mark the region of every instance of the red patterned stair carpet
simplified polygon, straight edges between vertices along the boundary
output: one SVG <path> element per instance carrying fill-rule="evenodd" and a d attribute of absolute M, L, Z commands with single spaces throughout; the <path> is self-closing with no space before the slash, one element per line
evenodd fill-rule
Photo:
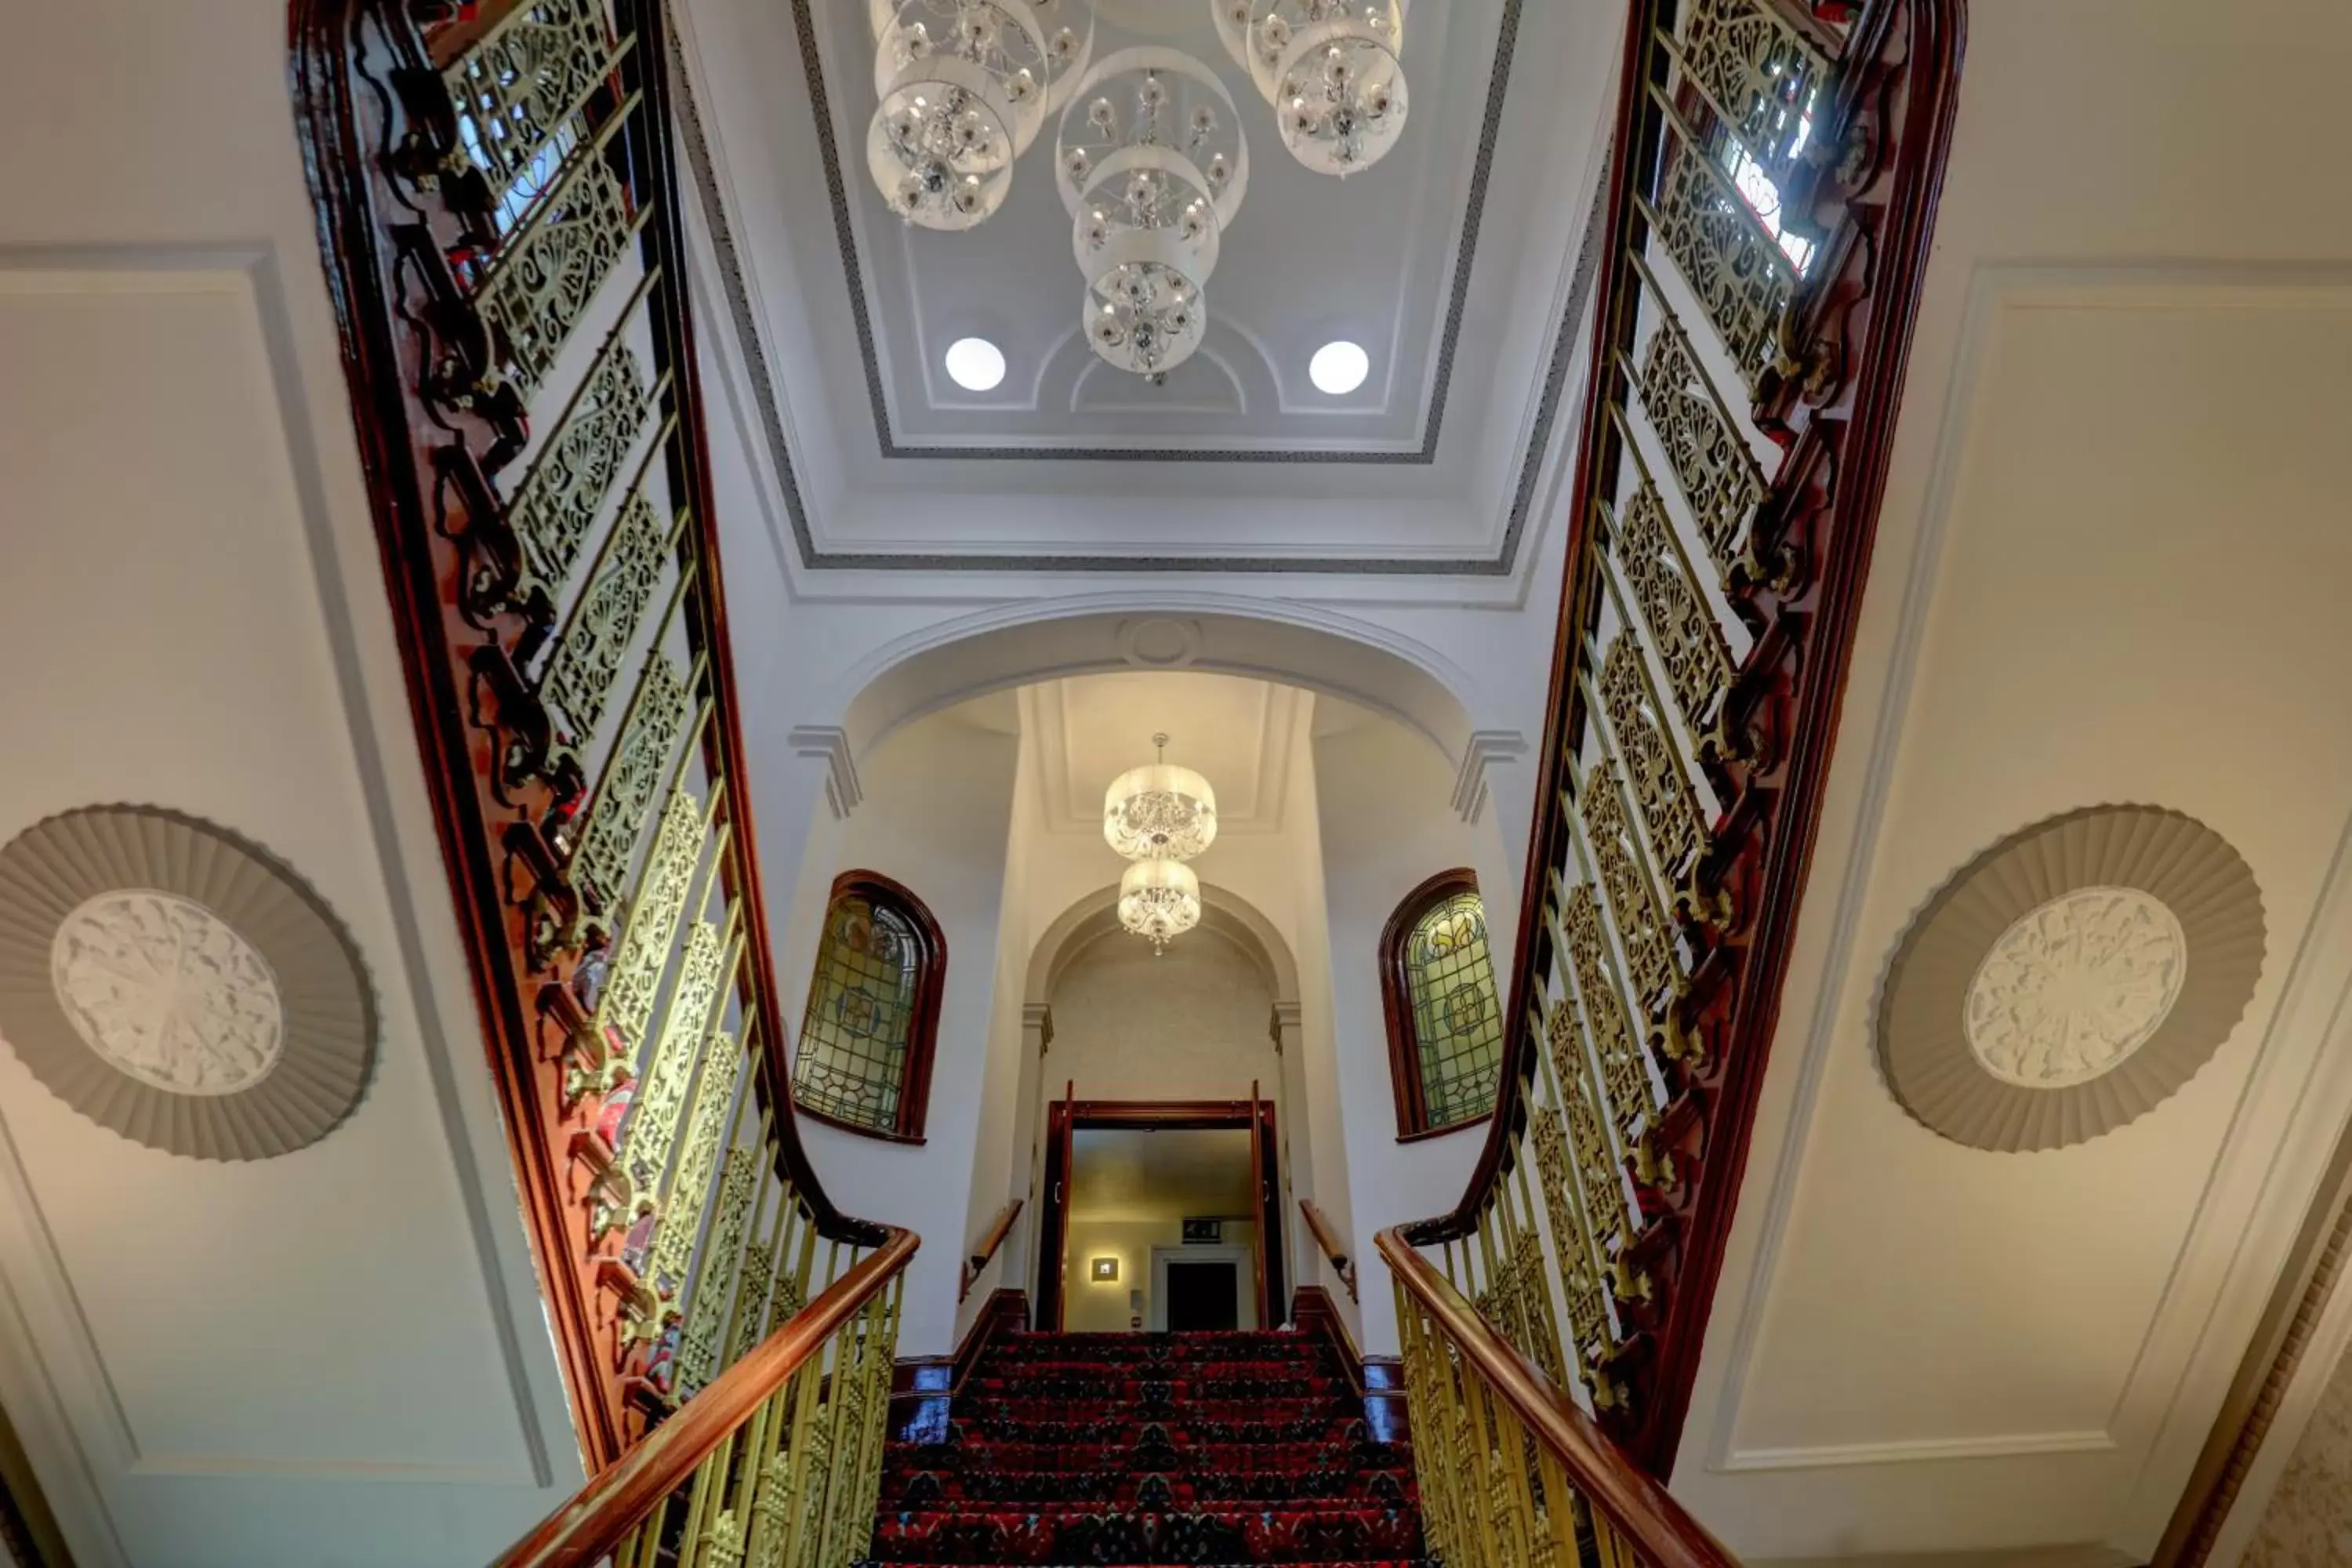
<path fill-rule="evenodd" d="M 989 1345 L 949 1412 L 909 1419 L 888 1448 L 873 1551 L 879 1563 L 966 1565 L 1246 1564 L 1401 1565 L 1421 1562 L 1423 1545 L 1408 1441 L 1379 1408 L 1370 1422 L 1331 1346 L 1320 1336 L 1283 1331 L 1173 1334 L 1008 1334 Z"/>

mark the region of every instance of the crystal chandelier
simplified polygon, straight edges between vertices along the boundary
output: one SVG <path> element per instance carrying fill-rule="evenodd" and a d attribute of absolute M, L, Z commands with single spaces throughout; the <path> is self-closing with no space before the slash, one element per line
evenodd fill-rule
<path fill-rule="evenodd" d="M 1151 942 L 1156 954 L 1164 952 L 1168 942 L 1198 925 L 1202 911 L 1198 879 L 1187 865 L 1173 860 L 1142 859 L 1129 865 L 1121 879 L 1118 911 L 1123 928 Z"/>
<path fill-rule="evenodd" d="M 1128 859 L 1188 860 L 1205 851 L 1214 840 L 1217 829 L 1214 790 L 1198 772 L 1163 761 L 1169 738 L 1164 732 L 1153 735 L 1153 744 L 1164 754 L 1160 761 L 1128 771 L 1112 783 L 1106 794 L 1103 833 L 1111 848 Z"/>
<path fill-rule="evenodd" d="M 1218 830 L 1214 790 L 1198 772 L 1165 762 L 1166 732 L 1152 736 L 1160 759 L 1119 775 L 1106 791 L 1103 835 L 1113 849 L 1132 862 L 1122 876 L 1118 909 L 1122 927 L 1152 942 L 1156 952 L 1164 951 L 1167 942 L 1197 925 L 1202 913 L 1198 879 L 1184 863 L 1213 845 Z"/>
<path fill-rule="evenodd" d="M 1408 0 L 1209 0 L 1227 49 L 1276 110 L 1280 135 L 1294 156 L 1308 169 L 1342 177 L 1373 165 L 1393 147 L 1402 134 L 1408 110 L 1407 81 L 1401 58 Z"/>
<path fill-rule="evenodd" d="M 1081 326 L 1097 356 L 1119 369 L 1156 378 L 1183 362 L 1198 348 L 1206 326 L 1205 286 L 1216 264 L 1224 229 L 1237 216 L 1248 185 L 1248 149 L 1234 99 L 1215 75 L 1187 55 L 1158 46 L 1120 50 L 1099 62 L 1070 93 L 1062 115 L 1055 162 L 1058 188 L 1074 224 L 1073 251 L 1087 284 Z"/>
<path fill-rule="evenodd" d="M 1016 163 L 1083 71 L 1092 48 L 1092 13 L 1078 0 L 868 0 L 877 43 L 876 82 L 878 102 L 866 136 L 869 171 L 886 201 L 907 221 L 933 229 L 960 230 L 978 226 L 1003 206 Z M 1059 23 L 1058 12 L 1085 9 L 1085 30 Z"/>

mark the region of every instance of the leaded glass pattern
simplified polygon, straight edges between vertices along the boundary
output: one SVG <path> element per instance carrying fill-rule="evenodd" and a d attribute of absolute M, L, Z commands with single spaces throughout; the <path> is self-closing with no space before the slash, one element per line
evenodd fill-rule
<path fill-rule="evenodd" d="M 1503 1053 L 1502 1017 L 1490 959 L 1486 916 L 1479 894 L 1465 889 L 1433 901 L 1412 923 L 1402 953 L 1403 977 L 1426 1126 L 1434 1130 L 1487 1116 L 1494 1108 Z"/>
<path fill-rule="evenodd" d="M 899 1130 L 908 1058 L 922 985 L 926 947 L 911 913 L 863 889 L 853 889 L 836 897 L 828 912 L 794 1065 L 794 1095 L 799 1105 L 837 1121 L 887 1133 Z"/>

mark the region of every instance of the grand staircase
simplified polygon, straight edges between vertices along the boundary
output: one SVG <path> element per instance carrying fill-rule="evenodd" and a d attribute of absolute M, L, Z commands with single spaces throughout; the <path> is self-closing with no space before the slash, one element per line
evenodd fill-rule
<path fill-rule="evenodd" d="M 1286 1331 L 1173 1334 L 1009 1334 L 983 1351 L 944 1420 L 915 1416 L 893 1437 L 887 1455 L 872 1552 L 879 1563 L 944 1564 L 1402 1564 L 1422 1563 L 1425 1552 L 1408 1439 L 1385 1407 L 1402 1403 L 1356 1395 L 1328 1341 Z"/>

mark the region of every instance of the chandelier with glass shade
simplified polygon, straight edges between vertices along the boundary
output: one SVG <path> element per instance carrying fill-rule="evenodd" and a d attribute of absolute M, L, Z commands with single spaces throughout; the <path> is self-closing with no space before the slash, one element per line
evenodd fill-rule
<path fill-rule="evenodd" d="M 1139 47 L 1118 51 L 1097 63 L 1069 95 L 1059 130 L 1055 164 L 1060 194 L 1073 222 L 1073 251 L 1087 283 L 1081 327 L 1097 356 L 1119 369 L 1147 376 L 1161 376 L 1197 350 L 1207 325 L 1205 288 L 1217 263 L 1223 232 L 1238 215 L 1248 184 L 1248 149 L 1235 102 L 1218 77 L 1191 57 L 1163 47 Z"/>
<path fill-rule="evenodd" d="M 1202 911 L 1199 879 L 1185 862 L 1209 848 L 1218 831 L 1213 787 L 1196 771 L 1165 762 L 1166 733 L 1152 737 L 1160 759 L 1120 774 L 1106 791 L 1103 836 L 1113 849 L 1131 862 L 1121 879 L 1118 911 L 1123 928 L 1153 942 L 1155 952 L 1163 952 L 1169 941 L 1198 925 Z"/>
<path fill-rule="evenodd" d="M 1408 86 L 1402 58 L 1408 0 L 1208 0 L 1222 39 L 1274 110 L 1282 141 L 1299 163 L 1316 172 L 1344 177 L 1375 164 L 1397 144 L 1408 116 Z"/>
<path fill-rule="evenodd" d="M 940 230 L 963 230 L 982 225 L 1003 205 L 1015 164 L 1085 71 L 1092 48 L 1093 16 L 1084 0 L 867 0 L 877 44 L 875 76 L 878 101 L 866 135 L 869 173 L 890 208 L 910 223 Z M 1067 12 L 1083 12 L 1083 30 L 1064 19 Z"/>

